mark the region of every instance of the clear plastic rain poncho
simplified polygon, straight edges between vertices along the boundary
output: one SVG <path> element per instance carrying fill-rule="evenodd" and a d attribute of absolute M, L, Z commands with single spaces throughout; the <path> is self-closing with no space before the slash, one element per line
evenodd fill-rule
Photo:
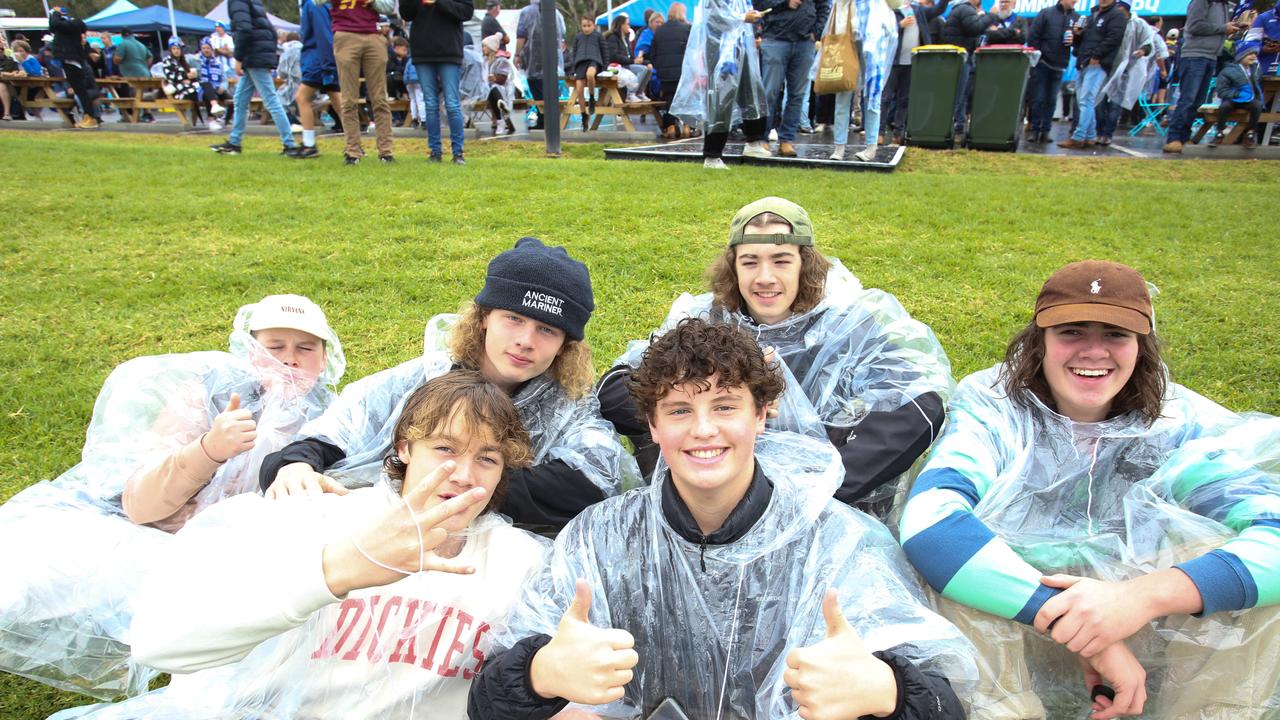
<path fill-rule="evenodd" d="M 584 578 L 593 590 L 590 619 L 595 626 L 623 629 L 633 634 L 640 659 L 623 700 L 595 710 L 606 717 L 643 717 L 666 697 L 673 697 L 693 720 L 795 718 L 796 707 L 782 678 L 788 652 L 820 642 L 826 633 L 820 605 L 827 587 L 837 587 L 843 611 L 870 651 L 893 649 L 925 670 L 945 675 L 963 700 L 976 675 L 971 646 L 954 627 L 930 610 L 915 576 L 884 525 L 830 498 L 843 473 L 837 454 L 821 441 L 789 433 L 766 433 L 756 441 L 756 460 L 774 486 L 766 512 L 741 539 L 730 544 L 699 546 L 684 539 L 669 526 L 661 510 L 662 485 L 670 481 L 661 462 L 652 484 L 588 508 L 559 534 L 546 572 L 528 588 L 511 616 L 508 632 L 496 635 L 494 644 L 505 648 L 534 633 L 552 635 L 574 595 L 576 578 Z"/>
<path fill-rule="evenodd" d="M 122 512 L 121 499 L 127 480 L 151 470 L 187 444 L 198 440 L 236 392 L 258 424 L 255 447 L 223 463 L 210 482 L 162 526 L 172 529 L 210 505 L 230 495 L 257 491 L 258 468 L 264 456 L 288 444 L 307 420 L 319 416 L 334 397 L 333 388 L 346 366 L 337 336 L 326 337 L 327 364 L 322 377 L 306 376 L 274 359 L 247 331 L 254 305 L 239 309 L 228 352 L 200 352 L 136 358 L 119 366 L 109 376 L 95 404 L 80 463 L 55 480 L 32 485 L 0 507 L 0 545 L 9 549 L 0 560 L 0 669 L 68 690 L 105 698 L 142 692 L 155 671 L 136 665 L 129 656 L 128 633 L 134 596 L 148 572 L 161 572 L 156 553 L 172 538 L 167 531 L 133 524 Z"/>
<path fill-rule="evenodd" d="M 883 89 L 896 58 L 898 43 L 898 22 L 894 12 L 883 0 L 838 0 L 833 3 L 827 28 L 844 28 L 849 21 L 849 14 L 853 13 L 852 24 L 860 44 L 862 66 L 862 79 L 861 90 L 866 107 L 879 108 Z"/>
<path fill-rule="evenodd" d="M 893 295 L 881 290 L 864 288 L 837 258 L 828 258 L 831 263 L 826 282 L 824 299 L 815 308 L 772 325 L 758 325 L 748 316 L 714 306 L 711 293 L 693 296 L 686 293 L 677 298 L 666 320 L 654 335 L 661 335 L 687 317 L 700 317 L 710 321 L 735 323 L 753 335 L 762 347 L 772 347 L 789 369 L 788 387 L 800 387 L 803 397 L 794 399 L 818 417 L 830 434 L 847 437 L 869 413 L 895 410 L 932 391 L 946 401 L 954 385 L 949 360 L 931 328 L 912 318 Z M 638 367 L 649 341 L 633 341 L 614 365 L 625 364 Z M 869 504 L 894 496 L 897 484 L 887 483 L 865 499 Z M 790 423 L 786 406 L 780 409 L 779 420 Z"/>
<path fill-rule="evenodd" d="M 1105 100 L 1117 103 L 1125 110 L 1131 110 L 1142 94 L 1147 82 L 1154 52 L 1153 28 L 1135 13 L 1130 16 L 1116 59 L 1115 65 L 1102 88 L 1101 95 Z M 1133 54 L 1145 46 L 1151 49 L 1147 54 L 1135 58 Z"/>
<path fill-rule="evenodd" d="M 970 376 L 961 382 L 949 407 L 948 426 L 932 450 L 902 520 L 902 538 L 911 553 L 911 540 L 965 512 L 972 500 L 930 481 L 932 472 L 954 472 L 976 485 L 978 498 L 971 511 L 997 537 L 956 571 L 942 594 L 981 610 L 971 632 L 974 642 L 1013 647 L 1007 651 L 1029 665 L 1031 688 L 1003 687 L 1002 693 L 1032 689 L 1052 717 L 1083 717 L 1088 703 L 1076 657 L 1029 626 L 1010 621 L 1043 574 L 1066 573 L 1116 582 L 1192 560 L 1216 548 L 1236 554 L 1256 585 L 1258 606 L 1280 602 L 1280 419 L 1255 415 L 1240 416 L 1181 386 L 1170 382 L 1160 418 L 1148 427 L 1135 412 L 1097 423 L 1076 423 L 1035 401 L 1033 409 L 1022 408 L 1007 398 L 995 367 Z M 1280 615 L 1269 607 L 1237 612 L 1211 612 L 1202 618 L 1170 615 L 1125 641 L 1147 671 L 1148 717 L 1200 716 L 1196 702 L 1215 702 L 1215 692 L 1243 690 L 1245 701 L 1229 718 L 1257 717 L 1246 708 L 1280 710 L 1280 642 Z M 1008 678 L 1013 663 L 1005 650 L 991 658 L 990 677 Z M 924 552 L 962 552 L 961 544 L 923 546 Z M 1016 557 L 994 547 L 1003 540 Z M 923 565 L 924 577 L 937 584 Z"/>
<path fill-rule="evenodd" d="M 120 703 L 75 708 L 55 715 L 51 720 L 225 720 L 231 718 L 309 718 L 315 720 L 448 720 L 465 718 L 470 680 L 484 663 L 495 632 L 500 630 L 529 576 L 542 570 L 550 542 L 516 528 L 493 512 L 479 515 L 464 532 L 466 543 L 456 559 L 476 567 L 475 574 L 415 573 L 388 585 L 354 591 L 338 601 L 312 600 L 315 568 L 306 561 L 319 558 L 325 544 L 354 533 L 401 502 L 385 476 L 377 485 L 342 496 L 332 495 L 298 501 L 271 501 L 256 496 L 236 499 L 199 518 L 175 538 L 170 552 L 193 559 L 159 588 L 152 587 L 139 611 L 139 634 L 163 635 L 165 664 L 204 670 L 174 675 L 169 686 Z M 321 604 L 306 616 L 294 618 L 287 610 Z"/>
<path fill-rule="evenodd" d="M 671 106 L 671 113 L 690 125 L 704 124 L 705 133 L 728 132 L 735 121 L 768 118 L 768 107 L 751 24 L 745 22 L 744 17 L 752 7 L 750 0 L 704 0 L 697 5 L 684 56 L 680 81 Z"/>
<path fill-rule="evenodd" d="M 460 98 L 463 103 L 472 103 L 487 100 L 489 86 L 486 71 L 486 64 L 479 45 L 468 45 L 463 47 L 463 59 L 459 85 Z"/>
<path fill-rule="evenodd" d="M 304 426 L 300 435 L 332 444 L 342 449 L 346 457 L 324 472 L 350 488 L 372 485 L 380 475 L 383 461 L 390 447 L 395 425 L 411 392 L 431 378 L 446 373 L 455 365 L 447 350 L 449 333 L 459 316 L 443 313 L 430 319 L 425 328 L 423 356 L 349 384 L 329 412 Z M 578 471 L 609 496 L 638 482 L 639 472 L 632 457 L 617 440 L 610 425 L 600 417 L 597 400 L 590 393 L 578 400 L 570 399 L 559 385 L 545 374 L 528 382 L 512 399 L 532 440 L 534 465 L 559 460 Z"/>

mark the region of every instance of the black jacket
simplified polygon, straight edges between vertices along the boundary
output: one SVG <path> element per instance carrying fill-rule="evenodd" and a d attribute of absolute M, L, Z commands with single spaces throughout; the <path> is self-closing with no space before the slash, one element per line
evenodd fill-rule
<path fill-rule="evenodd" d="M 1099 59 L 1103 68 L 1108 69 L 1114 66 L 1114 61 L 1123 41 L 1128 18 L 1114 3 L 1106 8 L 1095 7 L 1088 17 L 1077 54 L 1077 67 L 1086 68 L 1093 58 Z"/>
<path fill-rule="evenodd" d="M 1079 15 L 1074 11 L 1065 9 L 1061 3 L 1056 3 L 1041 10 L 1032 21 L 1028 33 L 1026 44 L 1041 52 L 1041 62 L 1051 69 L 1061 71 L 1065 70 L 1069 61 L 1071 46 L 1063 43 L 1064 34 L 1071 30 Z"/>
<path fill-rule="evenodd" d="M 278 62 L 278 53 L 276 32 L 260 0 L 228 0 L 227 9 L 230 18 L 234 47 L 233 55 L 243 68 L 257 68 L 276 69 Z"/>
<path fill-rule="evenodd" d="M 953 8 L 943 32 L 942 42 L 959 46 L 965 49 L 971 55 L 977 46 L 979 39 L 995 21 L 995 16 L 981 11 L 968 2 L 963 2 Z"/>
<path fill-rule="evenodd" d="M 793 10 L 790 6 L 788 0 L 752 0 L 753 7 L 759 11 L 771 10 L 761 22 L 762 35 L 765 40 L 805 41 L 821 39 L 831 8 L 831 0 L 803 0 L 801 5 Z"/>
<path fill-rule="evenodd" d="M 507 43 L 507 35 L 498 20 L 490 15 L 486 14 L 482 20 L 481 31 L 482 39 L 486 38 L 494 34 L 500 34 L 503 36 L 500 44 L 500 48 L 505 48 Z"/>
<path fill-rule="evenodd" d="M 556 714 L 568 704 L 564 699 L 544 699 L 534 693 L 528 680 L 533 655 L 551 640 L 548 635 L 534 635 L 517 642 L 510 650 L 489 658 L 478 676 L 474 679 L 469 693 L 468 716 L 472 720 L 542 720 Z M 730 544 L 744 537 L 764 514 L 773 495 L 773 484 L 758 465 L 746 494 L 726 519 L 722 527 L 709 535 L 703 534 L 685 503 L 668 479 L 662 486 L 661 511 L 668 524 L 688 542 L 701 546 Z M 891 650 L 872 654 L 892 667 L 897 685 L 898 704 L 890 718 L 894 720 L 961 720 L 964 716 L 963 708 L 946 678 L 937 674 L 923 671 L 907 659 Z M 678 667 L 693 659 L 671 658 Z"/>
<path fill-rule="evenodd" d="M 471 19 L 474 13 L 474 6 L 465 0 L 437 0 L 431 5 L 424 5 L 418 0 L 399 0 L 400 14 L 403 19 L 411 23 L 409 38 L 412 58 L 415 63 L 444 63 L 461 64 L 463 60 L 464 35 L 463 23 Z"/>
<path fill-rule="evenodd" d="M 1016 15 L 1012 15 L 1007 22 L 995 15 L 991 15 L 992 24 L 999 27 L 986 33 L 985 45 L 1012 44 L 1024 45 L 1026 40 L 1027 23 L 1026 19 Z"/>
<path fill-rule="evenodd" d="M 616 63 L 626 67 L 634 62 L 626 40 L 622 35 L 615 33 L 608 33 L 603 38 L 603 53 L 606 66 L 612 63 Z"/>
<path fill-rule="evenodd" d="M 54 11 L 49 15 L 49 28 L 54 37 L 51 45 L 53 57 L 57 59 L 74 61 L 82 64 L 86 62 L 83 44 L 83 35 L 86 31 L 86 26 L 82 20 Z"/>
<path fill-rule="evenodd" d="M 514 522 L 532 529 L 561 528 L 586 507 L 604 499 L 604 494 L 581 473 L 558 459 L 522 469 L 510 471 L 507 491 L 500 511 L 511 517 Z M 308 438 L 291 443 L 279 451 L 266 456 L 260 468 L 259 484 L 264 492 L 274 482 L 280 469 L 287 465 L 298 462 L 306 463 L 317 472 L 322 472 L 344 458 L 346 454 L 336 446 L 318 439 Z"/>
<path fill-rule="evenodd" d="M 683 61 L 691 27 L 687 22 L 673 21 L 660 26 L 654 33 L 649 51 L 646 55 L 647 62 L 652 65 L 666 96 L 674 95 L 682 74 Z"/>

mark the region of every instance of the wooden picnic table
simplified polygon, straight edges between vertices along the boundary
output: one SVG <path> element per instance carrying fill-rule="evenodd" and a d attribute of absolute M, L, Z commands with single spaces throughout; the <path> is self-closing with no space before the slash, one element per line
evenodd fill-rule
<path fill-rule="evenodd" d="M 622 99 L 616 75 L 596 76 L 597 97 L 594 117 L 590 130 L 597 130 L 605 116 L 617 117 L 628 132 L 637 132 L 629 117 L 630 113 L 651 113 L 661 126 L 661 103 L 655 101 L 627 103 Z M 566 129 L 571 114 L 577 114 L 585 117 L 588 108 L 585 96 L 586 84 L 580 94 L 574 78 L 564 78 L 566 84 L 572 88 L 569 98 L 561 104 L 561 129 Z M 577 112 L 572 111 L 577 106 Z"/>
<path fill-rule="evenodd" d="M 177 114 L 185 128 L 192 128 L 195 120 L 195 103 L 190 100 L 182 100 L 164 97 L 163 87 L 166 83 L 165 79 L 152 76 L 140 77 L 121 77 L 115 76 L 95 80 L 101 86 L 115 89 L 115 97 L 110 101 L 120 114 L 122 123 L 138 123 L 143 110 L 172 110 Z M 122 88 L 128 88 L 131 94 L 127 97 L 119 92 Z"/>
<path fill-rule="evenodd" d="M 19 76 L 15 74 L 9 74 L 0 79 L 19 91 L 22 104 L 25 108 L 45 109 L 54 108 L 61 116 L 65 127 L 74 126 L 75 122 L 70 110 L 75 107 L 75 101 L 67 97 L 59 97 L 52 87 L 58 83 L 66 84 L 66 79 L 41 76 Z M 28 100 L 25 89 L 33 89 L 37 91 L 34 97 Z"/>
<path fill-rule="evenodd" d="M 1263 137 L 1256 139 L 1259 145 L 1264 146 L 1269 144 L 1276 123 L 1280 123 L 1280 76 L 1270 75 L 1261 78 L 1260 83 L 1263 94 L 1262 111 L 1258 123 L 1264 127 Z M 1218 119 L 1218 105 L 1199 107 L 1198 114 L 1204 120 L 1191 139 L 1191 143 L 1199 143 L 1207 132 L 1212 130 Z M 1223 144 L 1228 145 L 1239 143 L 1247 127 L 1248 115 L 1245 110 L 1237 110 L 1227 119 L 1237 123 L 1227 134 Z"/>

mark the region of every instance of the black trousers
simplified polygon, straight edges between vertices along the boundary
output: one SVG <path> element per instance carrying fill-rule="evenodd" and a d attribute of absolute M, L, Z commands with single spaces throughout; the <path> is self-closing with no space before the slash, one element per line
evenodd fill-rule
<path fill-rule="evenodd" d="M 1256 139 L 1262 139 L 1257 127 L 1261 112 L 1261 101 L 1255 96 L 1252 100 L 1246 103 L 1239 103 L 1229 100 L 1223 100 L 1220 104 L 1216 132 L 1223 133 L 1228 116 L 1236 109 L 1243 109 L 1249 113 L 1248 129 L 1254 131 Z"/>
<path fill-rule="evenodd" d="M 912 65 L 893 65 L 888 79 L 882 94 L 881 116 L 882 120 L 882 131 L 894 135 L 905 135 L 907 123 L 908 103 L 911 79 Z"/>
<path fill-rule="evenodd" d="M 705 135 L 703 146 L 703 157 L 709 159 L 722 157 L 729 133 L 725 132 L 712 132 Z M 747 142 L 754 142 L 764 140 L 768 123 L 766 117 L 753 120 L 743 120 L 742 129 Z"/>
<path fill-rule="evenodd" d="M 74 61 L 64 61 L 63 68 L 67 81 L 80 103 L 85 116 L 99 119 L 99 113 L 97 107 L 97 90 L 91 69 L 85 64 L 78 64 Z"/>

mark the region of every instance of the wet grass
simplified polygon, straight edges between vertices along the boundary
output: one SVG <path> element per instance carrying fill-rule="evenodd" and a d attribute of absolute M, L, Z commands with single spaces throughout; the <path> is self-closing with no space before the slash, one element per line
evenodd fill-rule
<path fill-rule="evenodd" d="M 343 167 L 337 141 L 322 141 L 322 158 L 302 164 L 277 157 L 275 140 L 251 138 L 242 157 L 216 157 L 200 138 L 4 131 L 0 146 L 7 170 L 0 182 L 6 217 L 0 255 L 0 501 L 75 464 L 97 390 L 115 364 L 137 355 L 224 347 L 236 307 L 270 293 L 298 291 L 325 307 L 346 346 L 349 381 L 420 353 L 422 324 L 434 313 L 452 311 L 479 289 L 488 259 L 525 234 L 566 246 L 591 267 L 598 310 L 587 330 L 599 370 L 662 319 L 676 294 L 702 287 L 702 272 L 723 245 L 729 218 L 738 207 L 767 193 L 788 197 L 808 207 L 823 251 L 840 257 L 866 285 L 888 289 L 939 335 L 959 377 L 997 362 L 1011 333 L 1027 321 L 1037 289 L 1053 268 L 1081 258 L 1110 258 L 1134 265 L 1162 289 L 1156 309 L 1174 379 L 1234 409 L 1280 413 L 1280 359 L 1273 350 L 1280 312 L 1273 295 L 1280 254 L 1274 223 L 1280 163 L 1051 158 L 960 152 L 911 151 L 900 170 L 887 175 L 740 167 L 714 175 L 693 164 L 605 161 L 599 145 L 567 145 L 561 159 L 546 159 L 534 144 L 475 143 L 468 147 L 468 166 L 428 165 L 422 141 L 397 140 L 398 164 Z M 0 719 L 33 720 L 85 700 L 9 676 L 0 677 Z"/>

